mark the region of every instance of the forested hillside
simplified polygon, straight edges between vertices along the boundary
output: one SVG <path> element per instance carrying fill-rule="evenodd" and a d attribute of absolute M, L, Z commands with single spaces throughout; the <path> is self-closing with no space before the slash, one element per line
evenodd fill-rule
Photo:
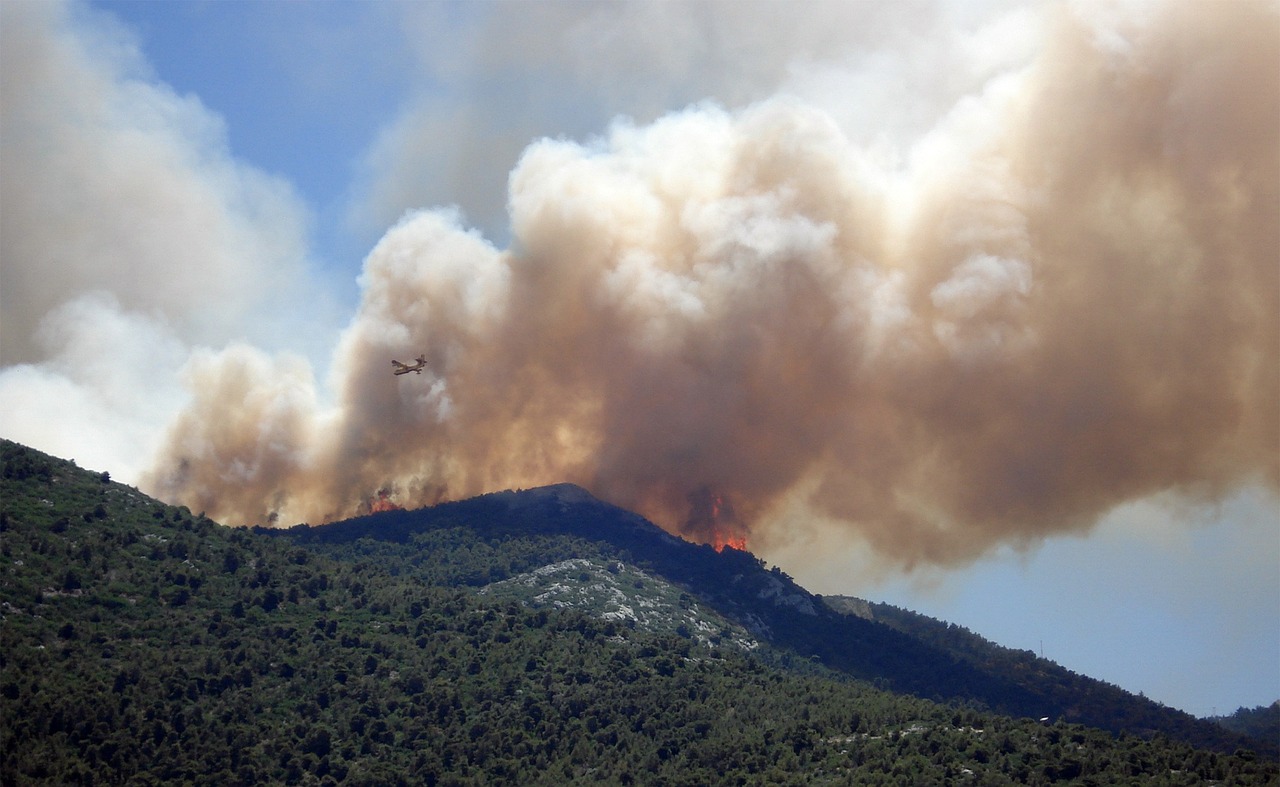
<path fill-rule="evenodd" d="M 1280 700 L 1268 706 L 1259 706 L 1252 708 L 1238 708 L 1232 715 L 1212 718 L 1214 722 L 1243 735 L 1249 736 L 1256 740 L 1273 742 L 1280 747 Z"/>
<path fill-rule="evenodd" d="M 100 474 L 4 441 L 0 510 L 0 784 L 586 784 L 953 784 L 1128 783 L 1276 783 L 1277 767 L 1246 752 L 1222 755 L 1158 737 L 1152 742 L 1063 723 L 1047 725 L 885 691 L 799 658 L 788 670 L 721 616 L 721 627 L 697 637 L 699 613 L 669 631 L 587 606 L 540 604 L 508 590 L 567 549 L 616 578 L 624 607 L 647 598 L 691 611 L 702 603 L 668 581 L 574 535 L 535 534 L 521 546 L 479 539 L 461 525 L 421 535 L 421 563 L 443 579 L 428 583 L 404 561 L 384 554 L 394 542 L 354 539 L 345 558 L 278 537 L 226 528 L 183 508 L 165 506 Z M 593 571 L 583 567 L 573 577 L 593 587 Z"/>
<path fill-rule="evenodd" d="M 706 614 L 713 613 L 743 626 L 762 642 L 774 645 L 780 658 L 816 663 L 889 689 L 937 701 L 975 705 L 1008 715 L 1057 719 L 1147 737 L 1158 734 L 1225 753 L 1248 747 L 1275 756 L 1275 746 L 1237 733 L 1019 651 L 1000 648 L 963 629 L 884 605 L 814 596 L 776 567 L 770 569 L 751 553 L 692 544 L 672 536 L 637 515 L 602 502 L 576 486 L 562 485 L 518 492 L 505 491 L 416 511 L 391 511 L 324 526 L 260 531 L 343 560 L 373 559 L 389 571 L 433 585 L 478 587 L 573 555 L 620 561 L 681 587 Z"/>
<path fill-rule="evenodd" d="M 1126 731 L 1149 736 L 1158 733 L 1201 745 L 1224 747 L 1215 726 L 1221 726 L 1250 739 L 1246 742 L 1228 740 L 1226 745 L 1248 745 L 1273 760 L 1280 756 L 1280 706 L 1273 706 L 1271 730 L 1259 723 L 1267 718 L 1265 713 L 1252 714 L 1243 710 L 1239 717 L 1226 717 L 1230 721 L 1199 719 L 1143 697 L 1136 696 L 1114 685 L 1074 672 L 1029 651 L 1002 647 L 960 626 L 889 605 L 843 596 L 824 597 L 828 606 L 841 612 L 881 623 L 941 649 L 950 656 L 969 663 L 986 672 L 1006 675 L 1012 681 L 1045 697 L 1047 706 L 1064 709 L 1068 719 L 1082 720 L 1113 731 Z"/>

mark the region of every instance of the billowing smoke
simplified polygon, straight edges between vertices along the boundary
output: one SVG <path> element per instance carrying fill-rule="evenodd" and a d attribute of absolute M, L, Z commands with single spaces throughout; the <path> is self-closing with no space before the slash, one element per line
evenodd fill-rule
<path fill-rule="evenodd" d="M 797 510 L 855 532 L 881 554 L 902 565 L 967 561 L 994 547 L 1086 528 L 1117 505 L 1165 491 L 1211 501 L 1250 483 L 1280 488 L 1280 60 L 1280 27 L 1274 5 L 1177 3 L 1098 21 L 1064 8 L 1054 13 L 1038 56 L 959 103 L 896 167 L 848 137 L 831 115 L 800 100 L 778 97 L 735 111 L 701 105 L 641 127 L 621 122 L 592 144 L 545 140 L 528 147 L 509 180 L 510 249 L 496 249 L 451 211 L 413 212 L 387 233 L 364 262 L 362 302 L 333 356 L 332 402 L 321 396 L 307 364 L 240 345 L 196 356 L 185 369 L 193 401 L 176 423 L 145 487 L 230 523 L 316 523 L 367 510 L 374 498 L 411 506 L 498 489 L 570 480 L 697 539 L 714 540 L 723 509 L 747 541 L 779 539 Z M 421 355 L 425 372 L 393 377 L 390 361 Z"/>
<path fill-rule="evenodd" d="M 267 308 L 285 286 L 302 286 L 306 216 L 286 183 L 236 163 L 227 152 L 223 124 L 196 101 L 149 82 L 135 44 L 122 30 L 85 24 L 92 11 L 58 4 L 20 3 L 5 9 L 0 88 L 0 166 L 5 174 L 0 184 L 0 252 L 5 262 L 5 285 L 0 294 L 4 363 L 31 362 L 43 357 L 33 341 L 41 319 L 61 304 L 88 292 L 109 291 L 122 309 L 162 315 L 187 337 L 204 342 L 222 341 L 227 333 L 263 336 L 257 325 L 276 322 L 280 310 Z"/>
<path fill-rule="evenodd" d="M 191 96 L 182 96 L 152 79 L 134 38 L 104 13 L 74 3 L 0 3 L 0 433 L 133 480 L 145 468 L 185 396 L 174 375 L 194 344 L 221 344 L 237 336 L 267 343 L 286 334 L 310 350 L 331 308 L 311 283 L 306 266 L 306 209 L 287 183 L 237 162 L 230 154 L 222 121 Z"/>

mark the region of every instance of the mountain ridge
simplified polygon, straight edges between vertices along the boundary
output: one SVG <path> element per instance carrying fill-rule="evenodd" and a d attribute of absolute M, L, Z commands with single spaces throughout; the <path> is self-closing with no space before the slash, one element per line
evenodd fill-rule
<path fill-rule="evenodd" d="M 535 512 L 559 517 L 591 502 L 543 492 L 445 509 L 436 528 L 413 528 L 413 515 L 379 541 L 366 526 L 349 528 L 346 541 L 303 546 L 287 538 L 224 526 L 67 462 L 0 439 L 0 784 L 160 783 L 399 784 L 709 784 L 922 784 L 1165 783 L 1273 784 L 1280 769 L 1246 750 L 1219 754 L 1158 735 L 1149 741 L 1074 724 L 1009 717 L 971 703 L 941 704 L 889 691 L 768 643 L 744 651 L 724 632 L 699 629 L 714 614 L 695 592 L 620 559 L 644 560 L 535 516 L 465 522 L 481 508 L 518 512 L 533 500 Z M 673 569 L 727 578 L 719 594 L 811 620 L 772 591 L 791 587 L 751 555 L 684 544 L 628 513 L 598 520 L 633 545 L 663 544 Z M 544 606 L 480 591 L 566 559 L 572 560 L 542 574 L 570 595 L 546 597 Z M 632 599 L 654 599 L 653 628 L 606 614 Z"/>
<path fill-rule="evenodd" d="M 727 547 L 722 551 L 683 540 L 634 513 L 608 503 L 573 484 L 557 484 L 526 490 L 506 490 L 417 510 L 383 512 L 327 525 L 260 532 L 285 537 L 301 545 L 365 538 L 403 542 L 414 532 L 464 524 L 491 538 L 558 534 L 611 545 L 624 560 L 693 592 L 697 599 L 760 638 L 800 658 L 812 660 L 843 673 L 922 698 L 947 702 L 974 702 L 998 712 L 1035 719 L 1047 717 L 1145 737 L 1161 734 L 1229 752 L 1245 743 L 1244 739 L 1209 722 L 1028 654 L 998 646 L 953 624 L 923 625 L 924 615 L 865 601 L 869 616 L 850 615 L 837 598 L 810 593 L 777 567 L 769 568 L 751 553 Z M 1246 742 L 1274 758 L 1280 746 L 1253 740 Z M 956 644 L 964 631 L 968 648 Z"/>

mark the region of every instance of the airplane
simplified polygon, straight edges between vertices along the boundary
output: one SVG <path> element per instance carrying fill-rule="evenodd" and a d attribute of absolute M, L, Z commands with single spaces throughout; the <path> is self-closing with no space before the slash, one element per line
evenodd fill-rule
<path fill-rule="evenodd" d="M 392 363 L 395 368 L 394 375 L 402 375 L 411 372 L 421 374 L 422 370 L 426 365 L 425 355 L 420 355 L 412 366 L 393 359 Z"/>

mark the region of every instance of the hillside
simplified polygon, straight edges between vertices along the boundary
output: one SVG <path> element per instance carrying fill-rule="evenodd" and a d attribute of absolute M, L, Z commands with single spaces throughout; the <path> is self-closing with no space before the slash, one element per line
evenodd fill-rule
<path fill-rule="evenodd" d="M 929 644 L 987 673 L 1005 675 L 1014 683 L 1044 698 L 1045 707 L 1059 708 L 1064 718 L 1119 732 L 1123 731 L 1146 736 L 1162 734 L 1173 738 L 1221 748 L 1232 745 L 1233 738 L 1220 739 L 1211 726 L 1219 725 L 1248 740 L 1233 739 L 1238 745 L 1248 745 L 1273 760 L 1280 756 L 1280 704 L 1272 707 L 1269 718 L 1263 708 L 1224 719 L 1200 719 L 1130 693 L 1114 685 L 1071 671 L 1030 651 L 1005 648 L 979 636 L 965 628 L 889 605 L 845 596 L 829 596 L 823 602 L 839 612 L 877 622 Z"/>
<path fill-rule="evenodd" d="M 811 661 L 892 690 L 942 702 L 967 703 L 1013 716 L 1058 719 L 1145 737 L 1158 734 L 1227 753 L 1246 746 L 1276 756 L 1276 746 L 1237 733 L 1022 652 L 1000 648 L 963 629 L 885 605 L 832 597 L 824 599 L 807 592 L 777 567 L 770 569 L 748 552 L 691 544 L 671 535 L 633 513 L 602 502 L 576 486 L 560 485 L 521 492 L 505 491 L 416 511 L 391 511 L 325 526 L 262 531 L 338 558 L 371 557 L 390 569 L 428 584 L 480 586 L 573 555 L 592 555 L 601 561 L 617 560 L 677 585 L 703 607 L 745 628 L 755 637 L 776 647 L 785 659 Z M 512 564 L 491 558 L 497 554 L 529 556 Z M 460 554 L 476 558 L 471 565 Z"/>
<path fill-rule="evenodd" d="M 1240 734 L 1248 736 L 1256 740 L 1276 742 L 1280 746 L 1280 701 L 1276 701 L 1269 706 L 1258 706 L 1254 708 L 1239 708 L 1230 716 L 1211 717 L 1211 720 Z"/>
<path fill-rule="evenodd" d="M 55 458 L 4 441 L 0 514 L 0 784 L 184 783 L 387 784 L 755 783 L 788 784 L 1035 784 L 1058 780 L 1116 783 L 1138 777 L 1156 784 L 1275 783 L 1277 767 L 1246 754 L 1219 754 L 1162 738 L 1147 741 L 1060 722 L 1047 726 L 966 706 L 946 705 L 877 688 L 802 659 L 790 670 L 750 642 L 767 628 L 750 632 L 641 561 L 625 561 L 602 542 L 534 523 L 527 538 L 497 538 L 516 524 L 500 517 L 487 536 L 461 522 L 422 531 L 387 513 L 392 541 L 362 536 L 326 545 L 297 531 L 269 536 L 225 527 Z M 542 493 L 548 512 L 567 504 L 563 495 Z M 665 538 L 628 519 L 637 539 Z M 688 611 L 669 632 L 660 625 L 675 609 Z M 759 565 L 753 557 L 738 552 L 729 563 Z M 604 602 L 608 618 L 578 592 Z"/>

